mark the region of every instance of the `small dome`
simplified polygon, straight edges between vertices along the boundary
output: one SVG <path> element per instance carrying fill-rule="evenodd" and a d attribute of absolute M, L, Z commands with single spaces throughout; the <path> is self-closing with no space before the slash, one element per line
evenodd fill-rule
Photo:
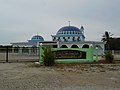
<path fill-rule="evenodd" d="M 67 26 L 60 28 L 57 33 L 58 34 L 81 34 L 82 32 L 80 29 L 74 26 Z"/>
<path fill-rule="evenodd" d="M 44 41 L 43 37 L 38 35 L 36 35 L 32 37 L 31 40 L 32 41 Z"/>

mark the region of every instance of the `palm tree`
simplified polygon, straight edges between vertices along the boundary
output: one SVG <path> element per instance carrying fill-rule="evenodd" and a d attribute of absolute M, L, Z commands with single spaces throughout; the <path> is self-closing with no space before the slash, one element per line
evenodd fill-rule
<path fill-rule="evenodd" d="M 102 41 L 106 43 L 107 49 L 108 50 L 110 50 L 110 38 L 113 38 L 110 36 L 114 35 L 110 33 L 112 32 L 109 32 L 105 31 L 105 34 L 103 36 Z"/>
<path fill-rule="evenodd" d="M 106 42 L 107 50 L 109 51 L 105 52 L 105 58 L 107 62 L 112 63 L 113 63 L 113 61 L 114 57 L 110 51 L 110 39 L 113 34 L 110 33 L 112 32 L 109 32 L 105 31 L 105 35 L 104 33 L 102 40 L 104 42 Z"/>

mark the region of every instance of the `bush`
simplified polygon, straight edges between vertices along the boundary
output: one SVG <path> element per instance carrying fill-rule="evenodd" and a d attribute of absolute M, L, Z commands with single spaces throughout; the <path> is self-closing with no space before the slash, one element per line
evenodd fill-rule
<path fill-rule="evenodd" d="M 43 57 L 42 55 L 43 59 L 43 64 L 46 66 L 53 66 L 55 63 L 55 58 L 53 53 L 52 52 L 51 47 L 43 47 L 44 52 L 43 53 Z"/>
<path fill-rule="evenodd" d="M 106 62 L 111 63 L 113 63 L 114 57 L 110 51 L 106 51 L 108 52 L 105 52 L 105 58 Z"/>

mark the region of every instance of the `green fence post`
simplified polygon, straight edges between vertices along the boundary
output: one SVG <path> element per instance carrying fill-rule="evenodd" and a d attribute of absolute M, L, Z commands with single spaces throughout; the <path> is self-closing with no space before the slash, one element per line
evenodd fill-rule
<path fill-rule="evenodd" d="M 40 48 L 39 58 L 39 62 L 42 66 L 43 64 L 43 59 L 42 54 L 43 56 L 43 50 L 41 45 L 40 47 L 39 50 Z"/>

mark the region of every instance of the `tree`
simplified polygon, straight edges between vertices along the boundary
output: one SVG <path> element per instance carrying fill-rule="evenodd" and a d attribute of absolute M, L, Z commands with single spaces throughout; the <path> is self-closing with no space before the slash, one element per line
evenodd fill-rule
<path fill-rule="evenodd" d="M 53 53 L 52 54 L 52 50 L 50 46 L 46 47 L 43 47 L 43 52 L 44 50 L 43 54 L 42 58 L 43 56 L 43 62 L 45 66 L 53 66 L 55 63 L 55 57 Z"/>
<path fill-rule="evenodd" d="M 106 51 L 105 54 L 105 59 L 107 63 L 113 63 L 114 57 L 110 51 Z"/>
<path fill-rule="evenodd" d="M 110 33 L 112 32 L 109 32 L 105 31 L 105 35 L 104 33 L 102 40 L 104 42 L 106 42 L 106 46 L 108 51 L 105 52 L 105 60 L 110 63 L 113 63 L 114 56 L 112 54 L 110 50 L 110 39 L 113 34 Z"/>
<path fill-rule="evenodd" d="M 105 34 L 103 36 L 102 41 L 106 43 L 106 47 L 109 52 L 110 50 L 110 38 L 113 38 L 110 36 L 114 35 L 110 33 L 112 32 L 109 32 L 105 31 Z"/>

